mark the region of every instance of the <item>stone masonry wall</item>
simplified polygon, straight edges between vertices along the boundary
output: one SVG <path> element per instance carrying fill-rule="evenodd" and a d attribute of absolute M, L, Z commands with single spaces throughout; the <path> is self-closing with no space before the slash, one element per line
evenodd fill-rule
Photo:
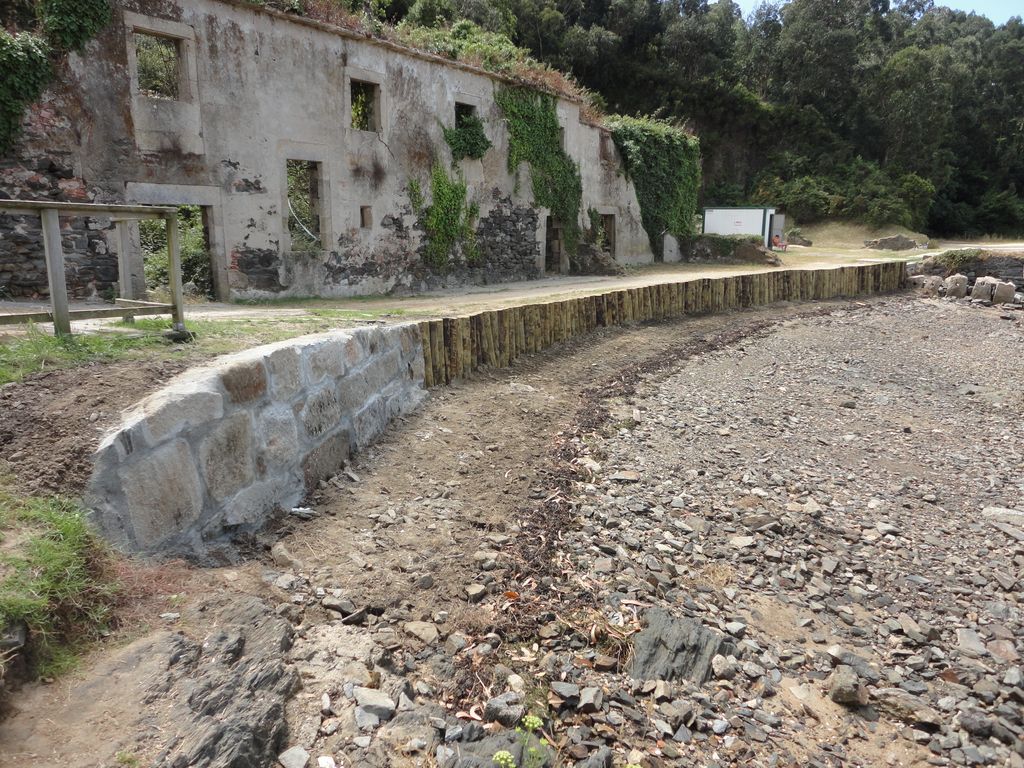
<path fill-rule="evenodd" d="M 460 253 L 446 269 L 440 270 L 429 268 L 422 257 L 427 247 L 424 240 L 418 250 L 418 263 L 408 269 L 408 279 L 403 286 L 413 292 L 440 289 L 454 289 L 471 285 L 482 285 L 536 279 L 543 276 L 538 264 L 541 249 L 538 241 L 539 215 L 537 209 L 516 204 L 511 197 L 502 195 L 500 189 L 494 188 L 491 193 L 490 210 L 476 225 L 476 243 L 480 258 L 472 264 L 465 263 Z M 417 221 L 416 231 L 421 231 L 421 223 Z M 392 289 L 394 293 L 405 292 L 401 289 Z"/>
<path fill-rule="evenodd" d="M 66 122 L 57 115 L 58 107 L 42 104 L 33 107 L 25 117 L 26 138 L 18 157 L 0 158 L 0 197 L 21 200 L 48 200 L 64 202 L 94 202 L 98 196 L 75 172 L 74 159 L 69 151 L 60 150 L 43 142 L 32 142 L 29 137 L 47 135 L 60 136 Z M 107 232 L 113 228 L 108 220 L 79 217 L 72 218 L 62 217 L 61 222 L 66 261 L 65 274 L 69 293 L 78 299 L 111 293 L 118 279 L 117 257 L 108 250 Z M 0 215 L 0 297 L 27 297 L 48 296 L 49 290 L 44 255 L 42 234 L 38 214 L 26 215 Z"/>
<path fill-rule="evenodd" d="M 85 498 L 104 537 L 125 551 L 213 560 L 231 536 L 256 531 L 279 510 L 295 506 L 318 481 L 336 472 L 351 452 L 365 448 L 382 432 L 391 419 L 414 408 L 425 395 L 422 346 L 418 325 L 407 324 L 378 328 L 363 328 L 318 334 L 251 349 L 189 372 L 142 402 L 103 440 L 94 457 L 94 470 Z"/>

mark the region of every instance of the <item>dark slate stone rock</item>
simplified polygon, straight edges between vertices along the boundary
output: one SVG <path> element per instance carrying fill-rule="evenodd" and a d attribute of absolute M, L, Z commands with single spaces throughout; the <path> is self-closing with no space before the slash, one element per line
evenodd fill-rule
<path fill-rule="evenodd" d="M 161 768 L 249 768 L 255 765 L 273 765 L 286 743 L 285 703 L 298 685 L 297 674 L 285 664 L 283 651 L 291 646 L 292 630 L 290 623 L 275 614 L 269 605 L 254 597 L 235 598 L 207 611 L 207 618 L 219 628 L 199 644 L 180 637 L 177 642 L 191 647 L 176 649 L 165 680 L 155 681 L 153 697 L 165 699 L 174 712 L 186 711 L 180 731 L 185 736 L 171 741 L 154 763 Z"/>
<path fill-rule="evenodd" d="M 698 621 L 687 618 L 675 618 L 662 609 L 650 609 L 645 613 L 646 628 L 636 635 L 634 642 L 634 655 L 630 673 L 635 680 L 666 680 L 687 679 L 703 684 L 711 675 L 711 659 L 717 654 L 725 656 L 735 654 L 736 648 L 724 635 L 705 627 Z"/>
<path fill-rule="evenodd" d="M 613 754 L 608 747 L 600 747 L 597 751 L 590 755 L 585 759 L 580 761 L 576 764 L 576 768 L 612 768 L 613 762 Z"/>

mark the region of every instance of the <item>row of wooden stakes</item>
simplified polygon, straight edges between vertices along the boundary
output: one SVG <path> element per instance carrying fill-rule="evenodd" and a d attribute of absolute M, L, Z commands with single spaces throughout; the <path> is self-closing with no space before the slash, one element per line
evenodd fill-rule
<path fill-rule="evenodd" d="M 895 292 L 906 286 L 906 273 L 903 261 L 869 265 L 815 270 L 787 270 L 739 276 L 671 282 L 583 297 L 481 312 L 471 315 L 420 322 L 425 365 L 425 384 L 428 388 L 450 383 L 482 367 L 507 368 L 521 355 L 539 352 L 559 342 L 600 328 L 676 318 L 789 301 L 820 300 Z"/>

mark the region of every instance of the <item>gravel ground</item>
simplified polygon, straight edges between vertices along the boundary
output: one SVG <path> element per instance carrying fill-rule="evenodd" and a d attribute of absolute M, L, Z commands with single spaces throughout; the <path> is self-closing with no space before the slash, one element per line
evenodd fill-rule
<path fill-rule="evenodd" d="M 695 676 L 692 660 L 670 668 L 640 657 L 643 642 L 672 648 L 663 621 L 639 620 L 645 606 L 663 606 L 675 620 L 692 616 L 707 631 L 699 640 L 713 660 L 705 687 L 676 682 L 645 702 L 647 718 L 638 720 L 631 761 L 658 752 L 676 764 L 893 764 L 1024 765 L 1024 699 L 1020 655 L 1024 650 L 1024 445 L 1022 441 L 1024 335 L 1020 314 L 933 301 L 893 301 L 788 323 L 758 340 L 711 353 L 612 401 L 606 429 L 579 437 L 577 463 L 595 473 L 594 481 L 577 486 L 581 525 L 564 540 L 562 557 L 588 592 L 596 595 L 606 620 L 627 634 L 647 622 L 653 627 L 634 637 L 633 678 L 674 670 L 676 677 Z M 642 696 L 645 685 L 571 671 L 580 683 Z"/>

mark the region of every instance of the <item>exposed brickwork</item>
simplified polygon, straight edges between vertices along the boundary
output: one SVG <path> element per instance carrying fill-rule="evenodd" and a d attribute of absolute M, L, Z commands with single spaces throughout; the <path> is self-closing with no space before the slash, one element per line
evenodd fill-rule
<path fill-rule="evenodd" d="M 90 188 L 82 177 L 76 176 L 71 152 L 59 148 L 61 140 L 66 140 L 70 126 L 53 105 L 41 105 L 30 110 L 24 122 L 24 137 L 8 157 L 0 158 L 0 197 L 21 200 L 48 200 L 64 202 L 95 202 L 100 196 L 98 191 Z M 108 249 L 107 232 L 113 227 L 108 220 L 84 218 L 61 218 L 66 265 L 65 274 L 70 296 L 81 298 L 110 294 L 118 278 L 117 259 Z M 22 216 L 0 216 L 0 294 L 15 297 L 45 296 L 49 293 L 39 218 L 34 215 Z"/>

